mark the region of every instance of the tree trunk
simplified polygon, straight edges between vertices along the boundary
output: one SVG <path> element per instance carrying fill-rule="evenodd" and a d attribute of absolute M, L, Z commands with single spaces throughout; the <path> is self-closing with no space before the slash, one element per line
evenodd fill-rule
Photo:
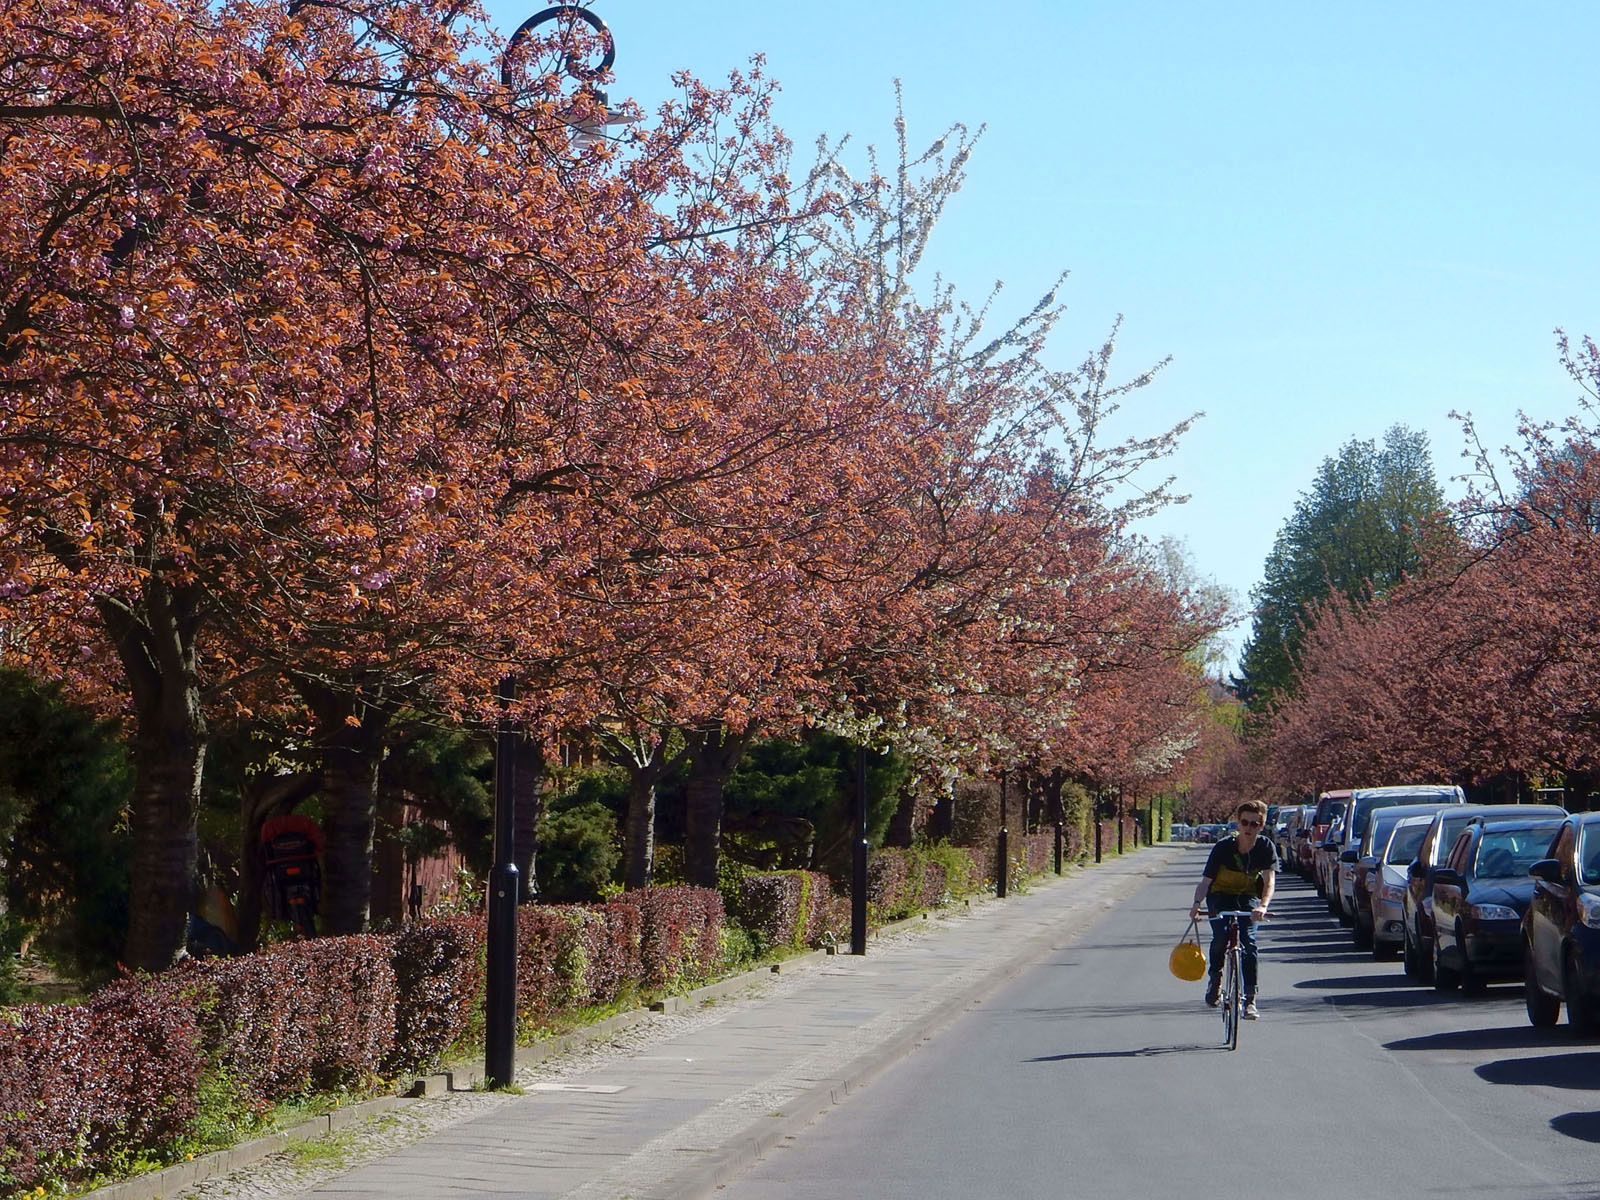
<path fill-rule="evenodd" d="M 720 724 L 708 730 L 697 730 L 688 734 L 690 768 L 685 790 L 685 873 L 690 883 L 703 887 L 718 887 L 721 818 L 723 813 L 725 785 L 753 734 L 752 729 L 736 735 Z"/>
<path fill-rule="evenodd" d="M 652 767 L 630 773 L 629 787 L 623 834 L 623 871 L 625 889 L 632 890 L 649 886 L 653 872 L 656 787 L 659 772 Z"/>
<path fill-rule="evenodd" d="M 320 790 L 323 801 L 323 879 L 318 928 L 324 934 L 344 935 L 362 932 L 369 918 L 372 880 L 373 836 L 382 746 L 391 715 L 387 708 L 370 702 L 368 696 L 350 687 L 337 687 L 297 675 L 295 685 L 316 716 L 321 760 Z"/>
<path fill-rule="evenodd" d="M 1062 796 L 1064 781 L 1064 773 L 1060 767 L 1054 769 L 1042 784 L 1043 798 L 1049 821 L 1053 824 L 1064 823 L 1065 817 Z"/>
<path fill-rule="evenodd" d="M 893 847 L 908 848 L 913 844 L 915 833 L 915 816 L 917 804 L 917 789 L 914 779 L 908 779 L 902 786 L 896 809 L 885 833 L 884 845 Z"/>
<path fill-rule="evenodd" d="M 542 816 L 546 769 L 542 744 L 520 733 L 516 739 L 513 805 L 513 859 L 519 873 L 519 904 L 535 903 L 538 896 L 536 876 L 539 826 Z"/>
<path fill-rule="evenodd" d="M 937 800 L 929 815 L 928 833 L 931 840 L 948 842 L 953 833 L 955 816 L 955 796 L 952 788 Z"/>
<path fill-rule="evenodd" d="M 200 594 L 196 589 L 172 588 L 154 574 L 145 583 L 137 611 L 114 599 L 101 599 L 96 606 L 122 663 L 134 704 L 136 727 L 131 746 L 135 776 L 130 815 L 130 916 L 122 963 L 135 970 L 158 971 L 172 965 L 185 945 L 188 914 L 194 898 L 197 847 L 196 824 L 208 731 L 200 699 L 196 638 L 199 626 Z"/>
<path fill-rule="evenodd" d="M 682 761 L 684 751 L 668 755 L 671 736 L 669 732 L 650 735 L 638 733 L 625 736 L 613 733 L 602 735 L 601 742 L 607 759 L 628 772 L 629 786 L 622 831 L 623 875 L 625 889 L 632 890 L 649 886 L 653 875 L 657 787 L 661 779 Z"/>

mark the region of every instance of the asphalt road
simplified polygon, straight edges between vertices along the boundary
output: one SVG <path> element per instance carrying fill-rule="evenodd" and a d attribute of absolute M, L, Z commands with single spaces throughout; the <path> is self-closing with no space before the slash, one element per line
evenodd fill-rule
<path fill-rule="evenodd" d="M 1303 1200 L 1438 1196 L 1545 1200 L 1600 1197 L 1600 1043 L 1575 1040 L 1566 1028 L 1537 1032 L 1525 1021 L 1520 986 L 1493 986 L 1481 998 L 1446 997 L 1407 982 L 1398 964 L 1358 953 L 1308 885 L 1285 875 L 1262 944 L 1261 1021 L 1243 1024 L 1238 1051 L 1220 1049 L 1221 1022 L 1201 1002 L 1200 988 L 1172 978 L 1165 966 L 1205 855 L 1197 847 L 1078 937 L 950 1025 L 921 1049 L 717 1192 L 727 1200 L 1051 1198 L 1250 1197 L 1283 1193 Z"/>

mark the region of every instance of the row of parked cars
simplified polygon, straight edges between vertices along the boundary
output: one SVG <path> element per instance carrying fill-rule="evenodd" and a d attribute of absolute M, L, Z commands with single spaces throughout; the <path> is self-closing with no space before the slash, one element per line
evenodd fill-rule
<path fill-rule="evenodd" d="M 1229 835 L 1236 830 L 1238 823 L 1232 821 L 1225 823 L 1205 823 L 1192 826 L 1184 823 L 1173 823 L 1169 835 L 1172 841 L 1186 841 L 1202 844 L 1214 843 Z"/>
<path fill-rule="evenodd" d="M 1406 974 L 1441 991 L 1476 990 L 1494 979 L 1522 979 L 1529 1021 L 1538 1026 L 1554 1026 L 1564 1005 L 1572 1028 L 1588 1033 L 1600 1028 L 1600 812 L 1569 813 L 1558 805 L 1467 805 L 1461 789 L 1451 786 L 1412 785 L 1326 791 L 1312 804 L 1278 807 L 1267 820 L 1285 867 L 1306 876 L 1340 922 L 1350 928 L 1354 944 L 1380 958 L 1400 957 Z"/>

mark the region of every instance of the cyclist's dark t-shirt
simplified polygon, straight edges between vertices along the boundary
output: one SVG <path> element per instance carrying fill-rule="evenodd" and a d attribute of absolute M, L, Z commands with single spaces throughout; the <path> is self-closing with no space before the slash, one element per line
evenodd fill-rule
<path fill-rule="evenodd" d="M 1262 877 L 1277 870 L 1277 855 L 1274 846 L 1264 838 L 1258 837 L 1248 854 L 1240 852 L 1237 837 L 1228 837 L 1213 845 L 1203 875 L 1212 881 L 1207 893 L 1208 899 L 1223 900 L 1240 908 L 1250 908 L 1263 891 Z"/>

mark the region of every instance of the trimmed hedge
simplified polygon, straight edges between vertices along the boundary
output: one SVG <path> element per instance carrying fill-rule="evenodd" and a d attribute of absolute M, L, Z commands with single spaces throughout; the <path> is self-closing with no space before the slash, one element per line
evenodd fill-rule
<path fill-rule="evenodd" d="M 719 936 L 726 917 L 722 895 L 713 889 L 684 886 L 634 890 L 620 895 L 617 903 L 635 906 L 642 920 L 640 939 L 642 977 L 647 988 L 669 990 L 706 979 L 716 967 L 719 950 Z"/>
<path fill-rule="evenodd" d="M 445 1051 L 482 1022 L 487 919 L 474 915 L 410 924 L 395 935 L 392 961 L 396 980 L 395 1047 L 385 1067 L 390 1072 L 431 1067 Z"/>
<path fill-rule="evenodd" d="M 248 1108 L 262 1113 L 274 1104 L 319 1090 L 362 1086 L 404 1070 L 426 1068 L 470 1033 L 483 1014 L 486 919 L 472 916 L 411 925 L 398 933 L 289 942 L 243 958 L 188 961 L 158 976 L 124 980 L 100 990 L 84 1004 L 0 1008 L 0 1197 L 16 1195 L 42 1184 L 77 1185 L 173 1155 L 195 1132 L 201 1086 L 208 1079 L 224 1079 Z M 519 910 L 518 1011 L 526 1029 L 544 1027 L 566 1012 L 615 1002 L 635 987 L 653 989 L 701 980 L 715 968 L 724 915 L 721 896 L 705 888 L 644 889 L 602 906 L 529 906 Z"/>
<path fill-rule="evenodd" d="M 738 879 L 733 912 L 736 920 L 765 946 L 799 950 L 822 945 L 831 938 L 836 941 L 847 936 L 850 925 L 850 898 L 836 895 L 830 877 L 815 872 L 794 870 L 746 874 Z"/>
<path fill-rule="evenodd" d="M 189 962 L 156 978 L 158 986 L 184 999 L 200 1013 L 206 1059 L 263 1106 L 316 1091 L 360 1085 L 380 1075 L 394 1049 L 397 1003 L 393 937 L 363 935 L 279 944 L 250 956 Z"/>
<path fill-rule="evenodd" d="M 874 852 L 868 866 L 868 892 L 869 914 L 873 920 L 886 921 L 902 919 L 916 912 L 936 908 L 954 897 L 980 874 L 967 852 L 960 848 L 944 847 L 936 857 L 922 847 L 909 849 L 886 847 Z M 947 860 L 954 863 L 961 878 L 953 878 Z"/>
<path fill-rule="evenodd" d="M 73 1006 L 25 1006 L 0 1011 L 0 1194 L 13 1194 L 54 1179 L 76 1186 L 126 1162 L 141 1149 L 173 1144 L 188 1131 L 197 1113 L 198 1085 L 205 1066 L 198 1015 L 163 989 L 132 981 L 106 987 L 84 1004 Z"/>

